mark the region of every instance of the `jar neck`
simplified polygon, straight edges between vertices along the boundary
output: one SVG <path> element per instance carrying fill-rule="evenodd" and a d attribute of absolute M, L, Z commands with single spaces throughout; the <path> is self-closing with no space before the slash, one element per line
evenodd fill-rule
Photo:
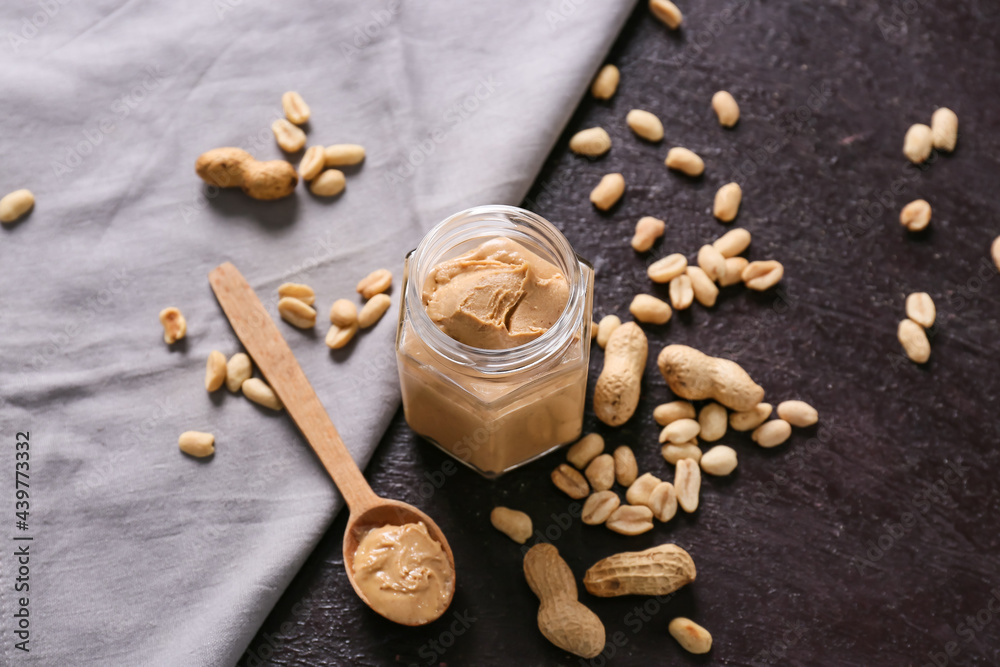
<path fill-rule="evenodd" d="M 582 315 L 587 301 L 587 281 L 581 263 L 565 236 L 549 222 L 529 211 L 512 206 L 490 205 L 473 208 L 454 214 L 434 227 L 407 257 L 404 300 L 408 318 L 417 335 L 428 349 L 450 364 L 487 376 L 500 375 L 533 369 L 546 363 L 571 344 L 579 334 Z M 569 286 L 567 303 L 556 322 L 541 336 L 520 346 L 504 349 L 486 349 L 469 346 L 450 337 L 437 326 L 426 312 L 422 299 L 423 285 L 431 270 L 441 262 L 469 251 L 486 241 L 498 237 L 508 238 L 519 243 L 555 265 L 566 278 Z"/>

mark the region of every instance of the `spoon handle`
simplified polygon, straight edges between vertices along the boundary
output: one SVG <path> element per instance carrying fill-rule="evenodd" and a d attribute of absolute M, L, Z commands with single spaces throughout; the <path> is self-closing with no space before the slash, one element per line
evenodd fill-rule
<path fill-rule="evenodd" d="M 234 265 L 227 262 L 210 271 L 209 280 L 216 297 L 236 334 L 315 452 L 344 497 L 352 512 L 361 512 L 378 500 L 348 451 L 330 418 L 293 354 L 253 289 Z"/>

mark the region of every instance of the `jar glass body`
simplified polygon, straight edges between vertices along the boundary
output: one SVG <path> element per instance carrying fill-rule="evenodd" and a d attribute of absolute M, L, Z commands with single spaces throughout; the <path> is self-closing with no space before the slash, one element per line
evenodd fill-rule
<path fill-rule="evenodd" d="M 593 270 L 589 263 L 575 255 L 568 241 L 551 223 L 528 211 L 510 206 L 482 206 L 457 213 L 437 225 L 406 258 L 396 345 L 397 362 L 406 421 L 415 432 L 486 477 L 495 477 L 578 438 L 581 433 L 589 360 L 593 290 Z M 496 236 L 511 239 L 556 266 L 567 279 L 570 293 L 562 314 L 546 333 L 519 347 L 495 350 L 471 347 L 452 339 L 433 323 L 425 310 L 421 292 L 428 274 L 438 263 L 467 252 Z"/>

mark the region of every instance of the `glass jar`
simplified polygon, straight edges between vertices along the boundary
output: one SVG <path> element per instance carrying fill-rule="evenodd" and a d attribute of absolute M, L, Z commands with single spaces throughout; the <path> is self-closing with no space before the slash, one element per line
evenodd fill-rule
<path fill-rule="evenodd" d="M 464 210 L 437 224 L 406 258 L 396 342 L 396 354 L 406 421 L 414 431 L 485 477 L 496 477 L 580 437 L 587 384 L 592 319 L 593 271 L 589 263 L 576 255 L 565 236 L 548 221 L 526 210 L 508 206 L 490 205 Z M 439 263 L 465 253 L 495 237 L 509 238 L 553 264 L 566 278 L 570 290 L 563 312 L 544 334 L 520 346 L 507 349 L 485 349 L 463 344 L 443 332 L 428 316 L 422 300 L 422 289 L 429 272 Z"/>

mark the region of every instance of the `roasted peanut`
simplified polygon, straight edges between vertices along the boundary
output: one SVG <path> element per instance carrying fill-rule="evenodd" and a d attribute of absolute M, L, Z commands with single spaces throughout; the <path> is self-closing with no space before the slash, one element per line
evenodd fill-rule
<path fill-rule="evenodd" d="M 622 324 L 620 318 L 614 315 L 608 315 L 603 317 L 598 325 L 596 337 L 599 347 L 605 348 L 612 333 Z"/>
<path fill-rule="evenodd" d="M 785 442 L 791 436 L 791 425 L 783 419 L 775 419 L 764 423 L 752 432 L 752 439 L 760 446 L 766 448 L 771 448 L 779 445 Z"/>
<path fill-rule="evenodd" d="M 738 122 L 740 114 L 740 110 L 738 105 L 733 96 L 728 91 L 718 91 L 713 95 L 711 104 L 718 118 L 719 123 L 724 127 L 730 128 Z"/>
<path fill-rule="evenodd" d="M 606 130 L 600 127 L 593 127 L 576 133 L 570 140 L 569 145 L 570 150 L 574 153 L 591 157 L 597 157 L 606 153 L 611 147 L 612 141 Z"/>
<path fill-rule="evenodd" d="M 325 165 L 328 167 L 334 167 L 353 166 L 362 162 L 366 156 L 366 152 L 363 146 L 355 144 L 336 144 L 325 147 L 324 151 Z"/>
<path fill-rule="evenodd" d="M 674 484 L 678 503 L 685 512 L 692 513 L 697 510 L 699 503 L 701 475 L 698 462 L 688 458 L 681 458 L 676 464 Z"/>
<path fill-rule="evenodd" d="M 554 485 L 570 497 L 574 499 L 581 499 L 587 497 L 590 491 L 588 483 L 582 474 L 575 469 L 565 464 L 560 464 L 550 475 Z"/>
<path fill-rule="evenodd" d="M 591 87 L 591 93 L 596 99 L 607 100 L 614 96 L 620 80 L 620 71 L 615 65 L 607 64 L 600 70 Z"/>
<path fill-rule="evenodd" d="M 357 309 L 354 303 L 347 299 L 338 299 L 332 304 L 329 315 L 330 323 L 341 327 L 348 327 L 358 322 L 358 314 Z"/>
<path fill-rule="evenodd" d="M 186 431 L 179 436 L 178 443 L 180 450 L 188 455 L 200 458 L 206 457 L 214 454 L 214 435 L 210 433 L 193 431 Z"/>
<path fill-rule="evenodd" d="M 638 404 L 642 374 L 644 370 L 648 352 L 647 336 L 635 322 L 628 322 L 615 329 L 608 341 L 604 357 L 604 366 L 595 386 L 593 403 L 595 415 L 603 422 L 611 426 L 618 426 L 626 422 L 633 414 Z"/>
<path fill-rule="evenodd" d="M 645 505 L 648 501 L 649 497 L 653 490 L 661 481 L 651 473 L 645 473 L 637 478 L 628 488 L 626 492 L 626 501 L 632 505 Z"/>
<path fill-rule="evenodd" d="M 638 136 L 650 142 L 657 142 L 663 139 L 664 133 L 664 129 L 662 123 L 656 115 L 645 110 L 633 109 L 626 115 L 626 122 L 630 129 Z"/>
<path fill-rule="evenodd" d="M 953 151 L 957 141 L 958 123 L 958 118 L 954 111 L 942 106 L 933 113 L 931 123 L 933 147 L 939 150 L 947 152 Z"/>
<path fill-rule="evenodd" d="M 931 351 L 929 342 L 924 328 L 912 320 L 907 318 L 902 320 L 898 325 L 897 334 L 898 339 L 908 357 L 914 362 L 923 364 L 928 361 Z"/>
<path fill-rule="evenodd" d="M 227 372 L 226 358 L 221 352 L 214 350 L 208 355 L 206 363 L 205 385 L 207 392 L 213 392 L 220 388 L 226 380 Z"/>
<path fill-rule="evenodd" d="M 668 627 L 670 633 L 684 649 L 693 654 L 703 654 L 710 651 L 712 644 L 711 634 L 703 627 L 686 618 L 679 617 L 672 620 Z"/>
<path fill-rule="evenodd" d="M 274 121 L 271 126 L 272 131 L 280 148 L 286 152 L 293 153 L 302 149 L 306 142 L 306 136 L 303 130 L 290 122 L 286 119 L 282 118 Z"/>
<path fill-rule="evenodd" d="M 719 289 L 705 271 L 697 266 L 688 266 L 686 272 L 691 282 L 694 298 L 701 304 L 706 307 L 714 307 L 718 296 Z"/>
<path fill-rule="evenodd" d="M 717 403 L 712 402 L 705 405 L 700 412 L 698 419 L 701 429 L 698 437 L 702 440 L 708 442 L 714 442 L 722 438 L 726 434 L 728 423 L 728 415 L 726 409 Z"/>
<path fill-rule="evenodd" d="M 250 197 L 260 200 L 271 200 L 285 197 L 293 193 L 298 181 L 298 176 L 293 166 L 284 160 L 257 161 L 246 151 L 236 148 L 217 148 L 204 153 L 197 159 L 195 167 L 199 177 L 210 185 L 222 188 L 239 187 Z"/>
<path fill-rule="evenodd" d="M 703 270 L 710 280 L 715 281 L 720 280 L 725 278 L 727 269 L 726 258 L 712 245 L 705 244 L 699 250 L 697 256 L 697 264 Z"/>
<path fill-rule="evenodd" d="M 252 155 L 243 149 L 230 147 L 212 149 L 200 155 L 197 160 L 195 166 L 197 175 L 206 183 L 220 188 L 239 187 L 243 185 L 243 172 L 245 164 L 255 161 Z"/>
<path fill-rule="evenodd" d="M 788 422 L 793 426 L 802 428 L 811 426 L 817 423 L 818 419 L 818 413 L 816 409 L 804 401 L 796 400 L 788 400 L 780 403 L 777 407 L 777 413 L 779 418 Z"/>
<path fill-rule="evenodd" d="M 613 453 L 615 476 L 617 483 L 626 488 L 634 482 L 638 473 L 637 463 L 632 449 L 627 446 L 619 446 Z"/>
<path fill-rule="evenodd" d="M 689 401 L 678 400 L 658 405 L 654 410 L 653 415 L 654 420 L 658 425 L 663 426 L 680 419 L 696 419 L 696 412 L 694 407 Z"/>
<path fill-rule="evenodd" d="M 241 190 L 252 198 L 260 200 L 272 200 L 285 197 L 293 193 L 298 181 L 298 177 L 294 167 L 289 163 L 283 160 L 263 161 L 254 160 L 243 163 Z"/>
<path fill-rule="evenodd" d="M 783 276 L 783 265 L 779 262 L 775 260 L 749 262 L 742 272 L 741 277 L 747 288 L 757 291 L 765 291 L 780 282 Z"/>
<path fill-rule="evenodd" d="M 284 113 L 287 120 L 296 125 L 302 125 L 309 121 L 310 115 L 310 109 L 300 94 L 294 91 L 289 91 L 284 93 L 281 100 Z"/>
<path fill-rule="evenodd" d="M 725 445 L 716 445 L 704 453 L 700 460 L 701 469 L 706 473 L 715 476 L 726 476 L 732 473 L 738 465 L 738 461 L 737 452 L 732 448 Z"/>
<path fill-rule="evenodd" d="M 253 402 L 276 411 L 282 410 L 284 406 L 280 399 L 269 385 L 259 378 L 249 378 L 243 382 L 241 387 L 244 395 Z"/>
<path fill-rule="evenodd" d="M 590 200 L 599 210 L 606 211 L 616 204 L 625 192 L 625 179 L 621 173 L 611 173 L 605 175 L 596 187 L 591 191 Z"/>
<path fill-rule="evenodd" d="M 297 299 L 307 305 L 312 306 L 315 302 L 315 294 L 313 289 L 309 285 L 294 283 L 284 283 L 278 287 L 278 294 L 280 298 L 289 297 Z"/>
<path fill-rule="evenodd" d="M 899 219 L 901 225 L 905 227 L 908 231 L 915 232 L 923 230 L 928 226 L 932 216 L 932 210 L 930 204 L 925 200 L 919 199 L 911 202 L 902 208 Z"/>
<path fill-rule="evenodd" d="M 226 376 L 225 384 L 228 390 L 234 393 L 240 390 L 243 383 L 252 376 L 253 367 L 249 356 L 244 353 L 236 353 L 227 361 Z"/>
<path fill-rule="evenodd" d="M 763 423 L 770 417 L 773 407 L 768 403 L 760 403 L 749 410 L 734 412 L 730 414 L 730 427 L 737 431 L 743 432 L 755 429 Z"/>
<path fill-rule="evenodd" d="M 764 389 L 754 382 L 742 367 L 729 360 L 709 356 L 691 347 L 676 344 L 665 347 L 658 356 L 658 367 L 674 394 L 689 400 L 713 399 L 732 410 L 750 410 L 763 401 Z"/>
<path fill-rule="evenodd" d="M 519 544 L 523 544 L 531 537 L 533 529 L 531 518 L 526 513 L 499 506 L 493 509 L 490 516 L 491 523 L 498 530 Z"/>
<path fill-rule="evenodd" d="M 674 544 L 663 544 L 643 551 L 619 553 L 600 560 L 588 569 L 584 577 L 584 586 L 590 594 L 600 597 L 614 597 L 626 595 L 642 595 L 653 596 L 668 595 L 697 579 L 696 567 L 689 553 Z"/>
<path fill-rule="evenodd" d="M 726 287 L 742 283 L 742 272 L 749 263 L 746 258 L 737 256 L 738 257 L 730 257 L 726 259 L 726 272 L 725 277 L 720 279 L 718 283 L 720 287 Z"/>
<path fill-rule="evenodd" d="M 666 25 L 672 30 L 678 29 L 681 25 L 683 21 L 683 16 L 680 10 L 674 3 L 669 0 L 649 0 L 649 8 L 655 17 Z"/>
<path fill-rule="evenodd" d="M 323 171 L 325 164 L 324 147 L 317 145 L 311 147 L 306 150 L 299 164 L 298 171 L 299 177 L 304 181 L 310 181 L 314 179 Z"/>
<path fill-rule="evenodd" d="M 665 160 L 665 164 L 669 169 L 678 170 L 693 178 L 701 176 L 705 169 L 704 162 L 701 157 L 689 149 L 681 147 L 674 147 L 669 150 Z"/>
<path fill-rule="evenodd" d="M 633 536 L 647 532 L 653 528 L 652 517 L 652 510 L 647 506 L 621 505 L 606 520 L 605 525 L 614 532 L 624 535 Z"/>
<path fill-rule="evenodd" d="M 310 184 L 309 189 L 313 195 L 323 197 L 331 197 L 339 195 L 346 188 L 346 177 L 339 169 L 326 169 L 319 174 Z"/>
<path fill-rule="evenodd" d="M 614 458 L 609 454 L 601 454 L 592 460 L 586 469 L 585 475 L 590 484 L 591 488 L 595 491 L 603 491 L 608 490 L 613 486 L 615 477 L 615 467 Z"/>
<path fill-rule="evenodd" d="M 665 221 L 649 216 L 645 216 L 637 222 L 634 235 L 631 242 L 632 248 L 638 252 L 644 252 L 649 250 L 654 244 L 656 240 L 663 236 L 665 229 Z"/>
<path fill-rule="evenodd" d="M 661 449 L 661 455 L 667 463 L 674 465 L 681 459 L 688 458 L 698 462 L 702 456 L 702 452 L 694 440 L 688 443 L 678 444 L 667 443 Z"/>
<path fill-rule="evenodd" d="M 649 496 L 646 505 L 650 508 L 653 513 L 654 518 L 662 522 L 666 522 L 670 520 L 675 516 L 677 507 L 677 499 L 675 489 L 672 483 L 663 481 L 655 486 Z"/>
<path fill-rule="evenodd" d="M 604 451 L 605 445 L 604 439 L 600 434 L 592 433 L 584 436 L 577 442 L 568 449 L 566 459 L 578 469 L 584 470 L 590 462 Z"/>
<path fill-rule="evenodd" d="M 933 147 L 933 134 L 932 130 L 929 126 L 922 124 L 914 124 L 908 129 L 904 138 L 904 142 L 903 153 L 910 161 L 916 164 L 923 163 L 929 157 Z"/>
<path fill-rule="evenodd" d="M 685 273 L 688 263 L 686 257 L 678 253 L 674 253 L 658 260 L 649 265 L 647 272 L 648 276 L 653 282 L 662 284 L 668 283 L 674 278 Z"/>
<path fill-rule="evenodd" d="M 357 284 L 356 290 L 364 299 L 369 299 L 377 294 L 385 292 L 391 287 L 392 279 L 392 273 L 386 269 L 377 269 L 369 274 Z"/>
<path fill-rule="evenodd" d="M 316 311 L 310 306 L 296 298 L 290 297 L 282 297 L 278 303 L 278 311 L 281 318 L 290 324 L 298 328 L 307 329 L 314 327 L 316 320 Z"/>
<path fill-rule="evenodd" d="M 584 503 L 581 514 L 581 520 L 588 525 L 599 525 L 604 523 L 616 509 L 617 510 L 621 503 L 619 496 L 613 491 L 607 490 L 591 494 Z"/>
<path fill-rule="evenodd" d="M 164 341 L 169 345 L 184 338 L 186 334 L 186 319 L 178 308 L 174 307 L 169 307 L 160 311 L 159 315 L 159 319 L 164 330 Z"/>
<path fill-rule="evenodd" d="M 715 197 L 713 209 L 713 215 L 719 220 L 726 223 L 731 222 L 737 216 L 741 202 L 742 196 L 742 190 L 739 184 L 732 182 L 719 188 Z"/>
<path fill-rule="evenodd" d="M 34 195 L 30 190 L 24 189 L 19 189 L 4 196 L 0 201 L 0 223 L 11 223 L 16 221 L 25 215 L 33 208 L 35 201 Z"/>
<path fill-rule="evenodd" d="M 340 349 L 346 346 L 355 336 L 359 328 L 359 325 L 356 321 L 354 324 L 344 327 L 337 326 L 332 324 L 325 337 L 325 344 L 331 349 Z"/>
<path fill-rule="evenodd" d="M 912 293 L 906 297 L 905 307 L 908 318 L 925 328 L 932 328 L 936 319 L 936 308 L 933 300 L 930 295 L 924 292 Z"/>
<path fill-rule="evenodd" d="M 595 658 L 603 651 L 605 644 L 605 629 L 599 618 L 579 601 L 575 579 L 568 565 L 559 555 L 557 548 L 550 544 L 542 543 L 534 546 L 525 554 L 523 566 L 527 583 L 540 601 L 537 622 L 541 632 L 553 645 L 585 659 Z"/>
<path fill-rule="evenodd" d="M 648 294 L 638 294 L 633 299 L 630 305 L 629 310 L 635 319 L 640 322 L 662 325 L 670 320 L 672 313 L 670 305 L 660 299 Z"/>
<path fill-rule="evenodd" d="M 358 325 L 362 328 L 367 328 L 375 324 L 384 314 L 391 305 L 391 297 L 383 293 L 375 295 L 365 303 L 357 317 Z"/>
<path fill-rule="evenodd" d="M 673 308 L 677 310 L 684 310 L 688 308 L 692 305 L 694 298 L 694 292 L 692 282 L 688 275 L 685 273 L 670 280 L 669 287 L 669 295 Z"/>
<path fill-rule="evenodd" d="M 752 238 L 750 232 L 742 228 L 734 228 L 713 242 L 713 246 L 726 258 L 732 258 L 743 253 L 750 245 Z"/>
<path fill-rule="evenodd" d="M 675 444 L 685 443 L 698 436 L 700 432 L 700 426 L 699 422 L 693 419 L 679 419 L 668 424 L 663 428 L 659 437 L 660 443 L 669 442 Z"/>

